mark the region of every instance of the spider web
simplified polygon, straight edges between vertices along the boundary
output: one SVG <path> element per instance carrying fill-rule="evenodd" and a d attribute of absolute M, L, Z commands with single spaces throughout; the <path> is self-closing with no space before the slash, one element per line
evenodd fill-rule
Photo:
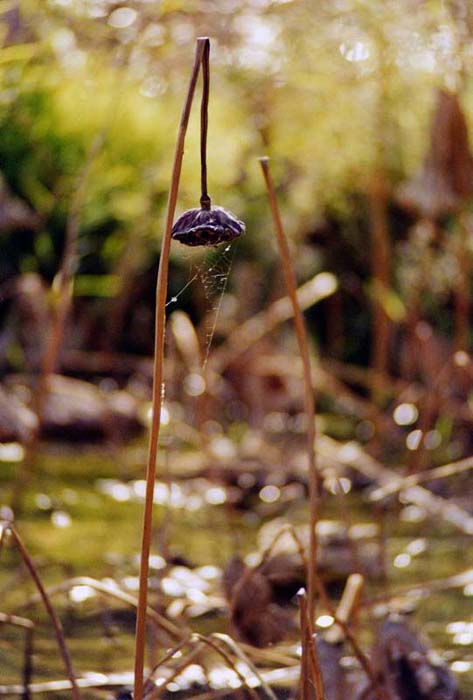
<path fill-rule="evenodd" d="M 217 325 L 223 297 L 226 289 L 233 262 L 236 242 L 232 243 L 225 243 L 215 248 L 199 263 L 191 262 L 190 267 L 189 279 L 179 291 L 167 301 L 166 307 L 170 307 L 177 303 L 180 296 L 193 284 L 197 282 L 201 284 L 206 299 L 210 306 L 210 313 L 206 314 L 206 321 L 205 344 L 202 369 L 205 370 L 208 360 Z"/>

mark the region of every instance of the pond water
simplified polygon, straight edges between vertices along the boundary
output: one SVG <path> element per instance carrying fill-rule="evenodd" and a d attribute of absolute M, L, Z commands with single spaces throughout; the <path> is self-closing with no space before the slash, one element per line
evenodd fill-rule
<path fill-rule="evenodd" d="M 25 492 L 24 513 L 16 524 L 48 587 L 78 577 L 89 577 L 136 596 L 146 447 L 142 441 L 120 448 L 44 445 Z M 179 600 L 194 591 L 185 605 L 194 604 L 195 617 L 189 621 L 193 631 L 229 631 L 228 619 L 218 611 L 220 570 L 236 550 L 245 555 L 256 549 L 257 529 L 269 519 L 282 515 L 297 524 L 308 518 L 304 500 L 298 496 L 283 503 L 268 492 L 257 497 L 252 509 L 234 509 L 226 503 L 228 495 L 224 487 L 201 477 L 189 478 L 189 472 L 197 471 L 201 463 L 197 453 L 175 454 L 171 463 L 159 468 L 173 474 L 172 481 L 157 484 L 152 569 L 153 580 L 165 578 L 167 614 L 179 616 L 182 611 Z M 53 596 L 54 604 L 61 617 L 77 675 L 91 681 L 120 673 L 117 682 L 129 680 L 133 666 L 134 622 L 132 608 L 108 596 L 98 593 L 87 581 L 79 580 Z M 471 541 L 440 522 L 424 519 L 404 505 L 399 512 L 388 513 L 384 523 L 387 539 L 388 584 L 367 581 L 366 600 L 455 575 L 473 567 Z M 426 593 L 418 599 L 411 617 L 455 673 L 465 698 L 473 698 L 473 582 Z M 35 591 L 9 541 L 1 551 L 0 584 L 2 603 L 0 611 L 17 614 L 36 621 L 33 682 L 38 683 L 66 678 L 54 635 L 41 607 L 30 602 Z M 21 682 L 23 630 L 2 624 L 0 639 L 0 695 L 15 698 L 22 694 L 9 691 L 8 686 Z M 358 492 L 346 496 L 352 522 L 374 520 L 372 509 Z M 8 502 L 11 480 L 18 466 L 16 462 L 2 462 L 1 502 Z M 324 501 L 322 518 L 340 518 L 337 498 Z M 114 697 L 111 688 L 83 691 L 83 698 Z M 162 553 L 174 560 L 174 567 L 164 573 Z M 52 698 L 68 697 L 67 691 L 47 694 Z M 191 578 L 194 570 L 204 585 Z M 151 601 L 157 601 L 156 591 L 151 590 Z M 362 638 L 369 646 L 369 637 L 362 631 Z M 179 472 L 188 474 L 185 480 L 180 479 Z M 148 660 L 156 659 L 156 649 Z"/>

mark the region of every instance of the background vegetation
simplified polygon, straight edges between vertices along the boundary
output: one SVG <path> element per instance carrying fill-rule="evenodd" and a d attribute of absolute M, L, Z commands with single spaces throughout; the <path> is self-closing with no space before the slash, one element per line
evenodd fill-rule
<path fill-rule="evenodd" d="M 212 37 L 213 80 L 209 145 L 210 188 L 215 199 L 247 221 L 248 235 L 239 247 L 238 258 L 250 258 L 263 275 L 275 261 L 256 157 L 264 153 L 273 156 L 281 203 L 298 249 L 297 262 L 301 280 L 321 269 L 331 269 L 340 279 L 351 339 L 341 352 L 347 356 L 368 359 L 363 347 L 368 327 L 370 241 L 367 198 L 374 178 L 386 179 L 390 209 L 390 234 L 395 242 L 406 236 L 408 222 L 395 203 L 395 186 L 420 168 L 428 143 L 428 127 L 436 85 L 462 89 L 462 100 L 468 119 L 471 102 L 468 77 L 470 63 L 468 3 L 424 2 L 416 0 L 309 2 L 133 2 L 52 1 L 18 3 L 2 2 L 4 43 L 1 56 L 0 159 L 2 173 L 12 192 L 29 204 L 39 217 L 35 231 L 6 231 L 1 238 L 1 276 L 4 281 L 19 273 L 37 272 L 50 281 L 57 270 L 70 203 L 95 138 L 104 139 L 88 173 L 80 219 L 80 254 L 75 291 L 76 297 L 86 297 L 91 312 L 102 319 L 121 283 L 119 276 L 126 257 L 134 250 L 126 268 L 139 277 L 156 265 L 177 117 L 186 87 L 186 72 L 196 35 L 207 34 Z M 187 208 L 196 204 L 198 180 L 197 116 L 193 117 L 186 151 L 180 207 Z M 173 250 L 176 266 L 182 265 L 182 251 L 178 245 Z"/>
<path fill-rule="evenodd" d="M 132 665 L 135 612 L 130 604 L 104 602 L 109 594 L 136 596 L 149 405 L 151 395 L 155 285 L 177 129 L 197 36 L 211 37 L 211 83 L 208 163 L 211 198 L 246 222 L 246 236 L 217 250 L 172 245 L 165 361 L 166 393 L 163 403 L 150 600 L 172 623 L 170 637 L 159 622 L 148 640 L 151 661 L 184 634 L 232 629 L 260 665 L 298 667 L 301 658 L 295 644 L 267 652 L 253 649 L 226 578 L 236 552 L 249 558 L 236 564 L 265 592 L 264 569 L 250 569 L 274 528 L 289 523 L 308 535 L 306 425 L 293 329 L 279 301 L 284 287 L 258 156 L 268 156 L 300 286 L 316 278 L 305 310 L 313 355 L 313 382 L 317 398 L 316 449 L 322 475 L 321 517 L 330 521 L 323 547 L 338 565 L 326 577 L 334 604 L 358 556 L 349 532 L 352 521 L 370 520 L 366 585 L 356 637 L 367 651 L 374 638 L 384 643 L 373 626 L 374 601 L 390 603 L 379 614 L 412 608 L 471 697 L 473 632 L 464 601 L 472 595 L 470 454 L 472 449 L 471 260 L 473 234 L 473 164 L 468 137 L 473 118 L 473 5 L 463 0 L 0 0 L 0 499 L 4 569 L 0 568 L 0 588 L 8 614 L 36 604 L 14 543 L 17 526 L 47 585 L 58 592 L 57 606 L 83 686 L 126 689 Z M 177 213 L 199 205 L 199 110 L 193 107 L 187 139 Z M 0 691 L 28 699 L 28 658 L 22 670 L 18 628 L 0 640 L 0 659 L 7 670 Z M 53 648 L 50 621 L 38 619 L 35 675 L 44 682 L 65 673 Z M 255 644 L 297 636 L 292 592 Z M 459 459 L 437 478 L 429 481 L 424 470 Z M 241 603 L 253 632 L 255 611 L 251 594 Z M 428 487 L 406 490 L 398 479 L 410 474 Z M 299 561 L 289 569 L 299 587 L 305 576 Z M 12 686 L 22 672 L 24 689 Z M 325 619 L 331 604 L 322 599 Z"/>

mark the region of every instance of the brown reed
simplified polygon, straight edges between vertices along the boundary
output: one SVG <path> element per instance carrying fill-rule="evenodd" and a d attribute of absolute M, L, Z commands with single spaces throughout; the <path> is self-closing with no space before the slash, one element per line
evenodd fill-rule
<path fill-rule="evenodd" d="M 187 128 L 198 76 L 203 57 L 210 44 L 208 37 L 201 37 L 197 39 L 195 58 L 186 98 L 181 117 L 176 144 L 170 190 L 168 199 L 166 220 L 160 255 L 156 289 L 155 332 L 152 407 L 152 415 L 146 476 L 146 486 L 142 536 L 136 633 L 134 680 L 134 700 L 143 700 L 144 664 L 149 563 L 152 523 L 153 500 L 158 442 L 159 437 L 163 376 L 164 352 L 165 315 L 171 235 L 177 200 Z"/>
<path fill-rule="evenodd" d="M 265 157 L 259 159 L 266 187 L 281 259 L 286 288 L 292 305 L 296 335 L 303 366 L 304 388 L 304 405 L 307 421 L 307 452 L 309 468 L 310 537 L 307 582 L 309 628 L 313 629 L 315 613 L 315 604 L 316 586 L 315 579 L 317 571 L 317 548 L 316 527 L 318 518 L 319 480 L 315 450 L 316 433 L 315 416 L 315 397 L 312 379 L 310 352 L 306 329 L 302 313 L 297 299 L 297 280 L 291 260 L 289 247 L 280 214 L 274 187 L 269 167 L 269 158 Z"/>

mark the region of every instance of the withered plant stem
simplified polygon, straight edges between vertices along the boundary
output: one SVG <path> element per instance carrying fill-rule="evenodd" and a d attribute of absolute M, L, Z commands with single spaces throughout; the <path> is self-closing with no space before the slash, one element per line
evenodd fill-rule
<path fill-rule="evenodd" d="M 315 700 L 325 700 L 322 675 L 318 658 L 316 643 L 316 638 L 313 632 L 313 626 L 310 621 L 307 595 L 304 589 L 298 594 L 300 609 L 300 619 L 302 648 L 300 690 L 299 695 L 301 700 L 312 700 L 315 696 Z"/>
<path fill-rule="evenodd" d="M 297 298 L 297 282 L 295 273 L 292 265 L 289 247 L 281 219 L 274 187 L 269 167 L 269 157 L 260 158 L 260 162 L 266 187 L 283 268 L 284 277 L 287 290 L 293 309 L 295 329 L 303 366 L 304 388 L 304 405 L 307 423 L 307 451 L 309 470 L 310 539 L 309 544 L 309 554 L 307 578 L 308 613 L 311 630 L 313 630 L 315 611 L 315 600 L 316 590 L 315 579 L 317 571 L 317 547 L 316 528 L 318 516 L 319 486 L 319 478 L 316 460 L 315 445 L 316 436 L 315 415 L 315 395 L 312 381 L 311 364 L 309 346 L 306 329 L 302 313 Z"/>
<path fill-rule="evenodd" d="M 175 646 L 169 649 L 155 664 L 152 669 L 144 685 L 144 692 L 146 693 L 152 689 L 154 685 L 154 677 L 158 669 L 174 656 L 176 654 L 182 650 L 185 646 L 189 644 L 191 638 L 187 637 Z"/>
<path fill-rule="evenodd" d="M 213 641 L 211 637 L 206 637 L 198 633 L 197 638 L 212 649 L 216 653 L 221 656 L 231 670 L 237 675 L 242 687 L 246 689 L 252 700 L 258 700 L 260 695 L 250 686 L 236 664 L 233 661 L 227 652 L 222 649 L 217 642 Z"/>
<path fill-rule="evenodd" d="M 146 700 L 158 700 L 165 691 L 168 684 L 172 683 L 179 675 L 199 657 L 205 645 L 201 642 L 198 642 L 191 650 L 173 670 L 170 676 L 166 678 L 165 684 L 158 686 L 151 687 L 149 691 L 147 689 Z"/>
<path fill-rule="evenodd" d="M 316 582 L 323 605 L 327 609 L 337 625 L 341 628 L 344 636 L 350 644 L 357 659 L 371 684 L 376 700 L 383 700 L 382 693 L 379 682 L 373 670 L 370 662 L 368 658 L 361 648 L 352 632 L 348 623 L 343 617 L 339 617 L 326 591 L 322 581 L 319 577 Z"/>
<path fill-rule="evenodd" d="M 275 693 L 264 679 L 257 667 L 250 659 L 243 649 L 241 645 L 236 642 L 230 635 L 223 633 L 215 632 L 210 635 L 211 638 L 218 640 L 228 647 L 235 656 L 239 658 L 241 662 L 248 666 L 254 675 L 258 680 L 267 697 L 271 700 L 277 700 Z"/>
<path fill-rule="evenodd" d="M 210 63 L 209 59 L 210 53 L 210 41 L 205 45 L 202 60 L 202 66 L 203 86 L 201 106 L 201 163 L 201 193 L 200 204 L 205 209 L 210 210 L 211 206 L 211 200 L 208 194 L 207 187 L 207 143 L 208 121 L 208 111 L 210 80 Z"/>
<path fill-rule="evenodd" d="M 68 649 L 66 643 L 61 623 L 54 609 L 43 585 L 37 569 L 26 548 L 20 536 L 12 524 L 8 524 L 6 527 L 10 533 L 25 565 L 38 590 L 40 596 L 53 625 L 55 631 L 57 642 L 64 664 L 67 676 L 70 682 L 73 700 L 80 700 L 80 694 Z"/>
<path fill-rule="evenodd" d="M 178 131 L 171 182 L 168 200 L 166 220 L 160 255 L 156 289 L 155 332 L 152 407 L 152 415 L 146 476 L 146 484 L 140 565 L 138 604 L 136 628 L 136 639 L 134 677 L 134 700 L 142 700 L 144 680 L 144 661 L 146 634 L 146 618 L 150 548 L 151 540 L 153 500 L 156 471 L 156 463 L 160 424 L 164 355 L 165 314 L 171 234 L 177 200 L 187 127 L 201 63 L 210 43 L 208 37 L 200 37 L 197 41 L 194 64 Z"/>
<path fill-rule="evenodd" d="M 80 585 L 88 586 L 102 595 L 126 604 L 134 608 L 138 608 L 138 602 L 135 597 L 115 586 L 111 586 L 103 582 L 87 576 L 82 576 L 64 580 L 59 583 L 47 588 L 46 593 L 50 596 L 66 592 L 75 586 Z M 188 632 L 184 625 L 177 626 L 152 607 L 148 606 L 147 611 L 147 616 L 149 621 L 160 627 L 169 635 L 178 639 L 185 638 Z M 37 602 L 37 596 L 31 596 L 20 608 L 27 608 L 28 606 Z"/>

